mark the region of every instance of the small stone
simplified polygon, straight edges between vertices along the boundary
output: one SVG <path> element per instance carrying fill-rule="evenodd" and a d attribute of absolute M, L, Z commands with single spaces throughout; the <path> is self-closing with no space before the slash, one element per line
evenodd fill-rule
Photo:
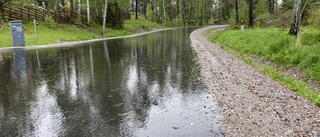
<path fill-rule="evenodd" d="M 177 126 L 172 126 L 173 129 L 179 129 L 181 127 Z"/>

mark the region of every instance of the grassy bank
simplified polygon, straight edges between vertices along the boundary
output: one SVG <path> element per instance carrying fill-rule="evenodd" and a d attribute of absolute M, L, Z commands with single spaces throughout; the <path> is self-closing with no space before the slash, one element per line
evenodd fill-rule
<path fill-rule="evenodd" d="M 48 27 L 44 22 L 37 22 L 37 39 L 35 42 L 34 35 L 34 28 L 32 22 L 28 23 L 23 23 L 25 39 L 27 46 L 40 45 L 55 44 L 60 42 L 71 41 L 89 40 L 90 39 L 109 37 L 128 35 L 132 34 L 137 28 L 142 28 L 146 30 L 150 30 L 153 28 L 164 28 L 164 27 L 155 23 L 142 19 L 137 20 L 133 19 L 129 20 L 125 20 L 124 28 L 120 30 L 115 30 L 106 28 L 105 35 L 101 35 L 101 25 L 93 25 L 89 27 L 78 27 L 74 25 L 66 24 L 58 24 L 53 28 Z M 2 30 L 0 26 L 0 47 L 11 47 L 12 43 L 9 27 L 5 24 L 3 24 Z"/>
<path fill-rule="evenodd" d="M 318 106 L 320 106 L 320 98 L 319 93 L 313 90 L 304 82 L 285 75 L 281 71 L 277 71 L 278 68 L 292 68 L 296 70 L 301 70 L 303 79 L 311 79 L 316 80 L 319 85 L 320 79 L 320 30 L 311 28 L 304 29 L 301 38 L 301 45 L 297 47 L 295 46 L 296 40 L 295 36 L 287 35 L 288 31 L 286 30 L 275 28 L 259 28 L 257 29 L 247 29 L 243 32 L 236 30 L 227 30 L 217 34 L 213 34 L 208 37 L 210 40 L 221 45 L 226 49 L 244 60 L 249 64 L 253 65 L 266 74 L 284 85 L 290 89 L 298 93 Z M 263 60 L 270 61 L 279 67 L 276 68 L 260 64 L 261 63 L 256 62 L 244 55 L 254 55 Z"/>

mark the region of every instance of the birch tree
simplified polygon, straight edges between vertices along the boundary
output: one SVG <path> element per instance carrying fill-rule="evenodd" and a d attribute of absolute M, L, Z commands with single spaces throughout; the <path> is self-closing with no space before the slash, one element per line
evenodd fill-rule
<path fill-rule="evenodd" d="M 164 0 L 162 1 L 163 3 L 163 17 L 165 25 L 166 25 L 166 14 L 165 1 Z"/>
<path fill-rule="evenodd" d="M 81 21 L 81 0 L 78 0 L 78 16 L 80 23 Z"/>
<path fill-rule="evenodd" d="M 297 35 L 297 34 L 299 30 L 299 21 L 301 17 L 300 16 L 301 11 L 300 10 L 301 0 L 295 0 L 294 3 L 294 8 L 292 16 L 292 20 L 291 25 L 289 32 L 290 35 Z"/>
<path fill-rule="evenodd" d="M 102 25 L 103 23 L 102 28 L 102 35 L 104 35 L 105 31 L 106 20 L 107 8 L 107 0 L 105 0 L 103 12 L 103 21 Z"/>
<path fill-rule="evenodd" d="M 90 22 L 90 5 L 89 0 L 87 0 L 87 24 L 91 23 Z"/>

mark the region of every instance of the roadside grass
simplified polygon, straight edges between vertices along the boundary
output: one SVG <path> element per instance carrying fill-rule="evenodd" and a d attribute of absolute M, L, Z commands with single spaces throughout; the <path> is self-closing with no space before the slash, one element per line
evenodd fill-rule
<path fill-rule="evenodd" d="M 260 58 L 260 59 L 270 61 L 279 66 L 283 66 L 289 68 L 296 68 L 301 69 L 305 80 L 310 78 L 320 83 L 320 29 L 306 28 L 302 31 L 301 41 L 301 45 L 295 48 L 295 36 L 291 36 L 287 34 L 288 30 L 286 30 L 275 28 L 259 28 L 257 29 L 247 29 L 243 32 L 236 30 L 226 30 L 219 33 L 208 36 L 208 39 L 217 43 L 221 43 L 223 48 L 241 58 L 248 63 L 256 67 L 261 71 L 290 89 L 296 92 L 320 107 L 320 97 L 319 93 L 313 90 L 304 82 L 283 74 L 275 69 L 258 63 L 245 56 L 245 54 L 254 55 Z"/>
<path fill-rule="evenodd" d="M 134 18 L 129 20 L 125 20 L 124 28 L 120 30 L 116 30 L 108 28 L 106 28 L 105 32 L 105 36 L 101 35 L 101 25 L 92 25 L 89 27 L 81 28 L 74 25 L 68 24 L 59 24 L 54 28 L 47 27 L 44 22 L 37 22 L 37 29 L 36 42 L 34 36 L 34 30 L 33 23 L 23 23 L 24 32 L 25 40 L 27 46 L 39 45 L 56 44 L 61 42 L 76 41 L 95 39 L 98 38 L 113 37 L 133 34 L 135 29 L 142 28 L 146 30 L 150 30 L 153 28 L 165 28 L 162 26 L 144 19 L 135 20 Z M 0 26 L 0 47 L 11 47 L 12 43 L 9 27 L 4 24 L 2 28 Z"/>
<path fill-rule="evenodd" d="M 46 26 L 41 22 L 39 22 L 36 28 L 37 28 L 36 33 L 37 33 L 35 41 L 34 34 L 34 30 L 33 23 L 29 23 L 23 24 L 25 40 L 27 46 L 38 45 L 42 45 L 53 44 L 64 41 L 72 41 L 85 40 L 92 39 L 100 37 L 99 35 L 84 29 L 81 29 L 75 26 L 71 25 L 62 24 L 56 25 L 58 26 L 54 28 L 50 28 Z M 10 47 L 12 44 L 11 36 L 9 27 L 4 27 L 4 29 L 0 31 L 1 40 L 0 43 L 0 47 Z"/>

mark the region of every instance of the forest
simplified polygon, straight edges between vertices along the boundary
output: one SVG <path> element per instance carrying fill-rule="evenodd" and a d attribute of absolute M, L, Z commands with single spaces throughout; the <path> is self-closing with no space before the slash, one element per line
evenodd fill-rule
<path fill-rule="evenodd" d="M 124 20 L 131 19 L 137 19 L 140 17 L 149 21 L 157 23 L 167 27 L 192 26 L 200 26 L 214 24 L 230 24 L 235 25 L 244 24 L 250 27 L 256 26 L 287 27 L 296 19 L 291 19 L 294 12 L 297 14 L 301 14 L 302 24 L 319 27 L 320 17 L 319 3 L 315 0 L 196 0 L 109 0 L 1 0 L 0 5 L 0 20 L 1 24 L 17 19 L 25 21 L 31 21 L 35 18 L 39 20 L 47 21 L 49 26 L 55 23 L 67 23 L 85 27 L 91 27 L 97 25 L 102 26 L 102 34 L 104 34 L 104 27 L 115 29 L 123 29 L 124 24 Z M 290 32 L 295 35 L 297 32 Z M 34 10 L 36 12 L 30 13 Z M 297 21 L 300 19 L 296 17 Z"/>

